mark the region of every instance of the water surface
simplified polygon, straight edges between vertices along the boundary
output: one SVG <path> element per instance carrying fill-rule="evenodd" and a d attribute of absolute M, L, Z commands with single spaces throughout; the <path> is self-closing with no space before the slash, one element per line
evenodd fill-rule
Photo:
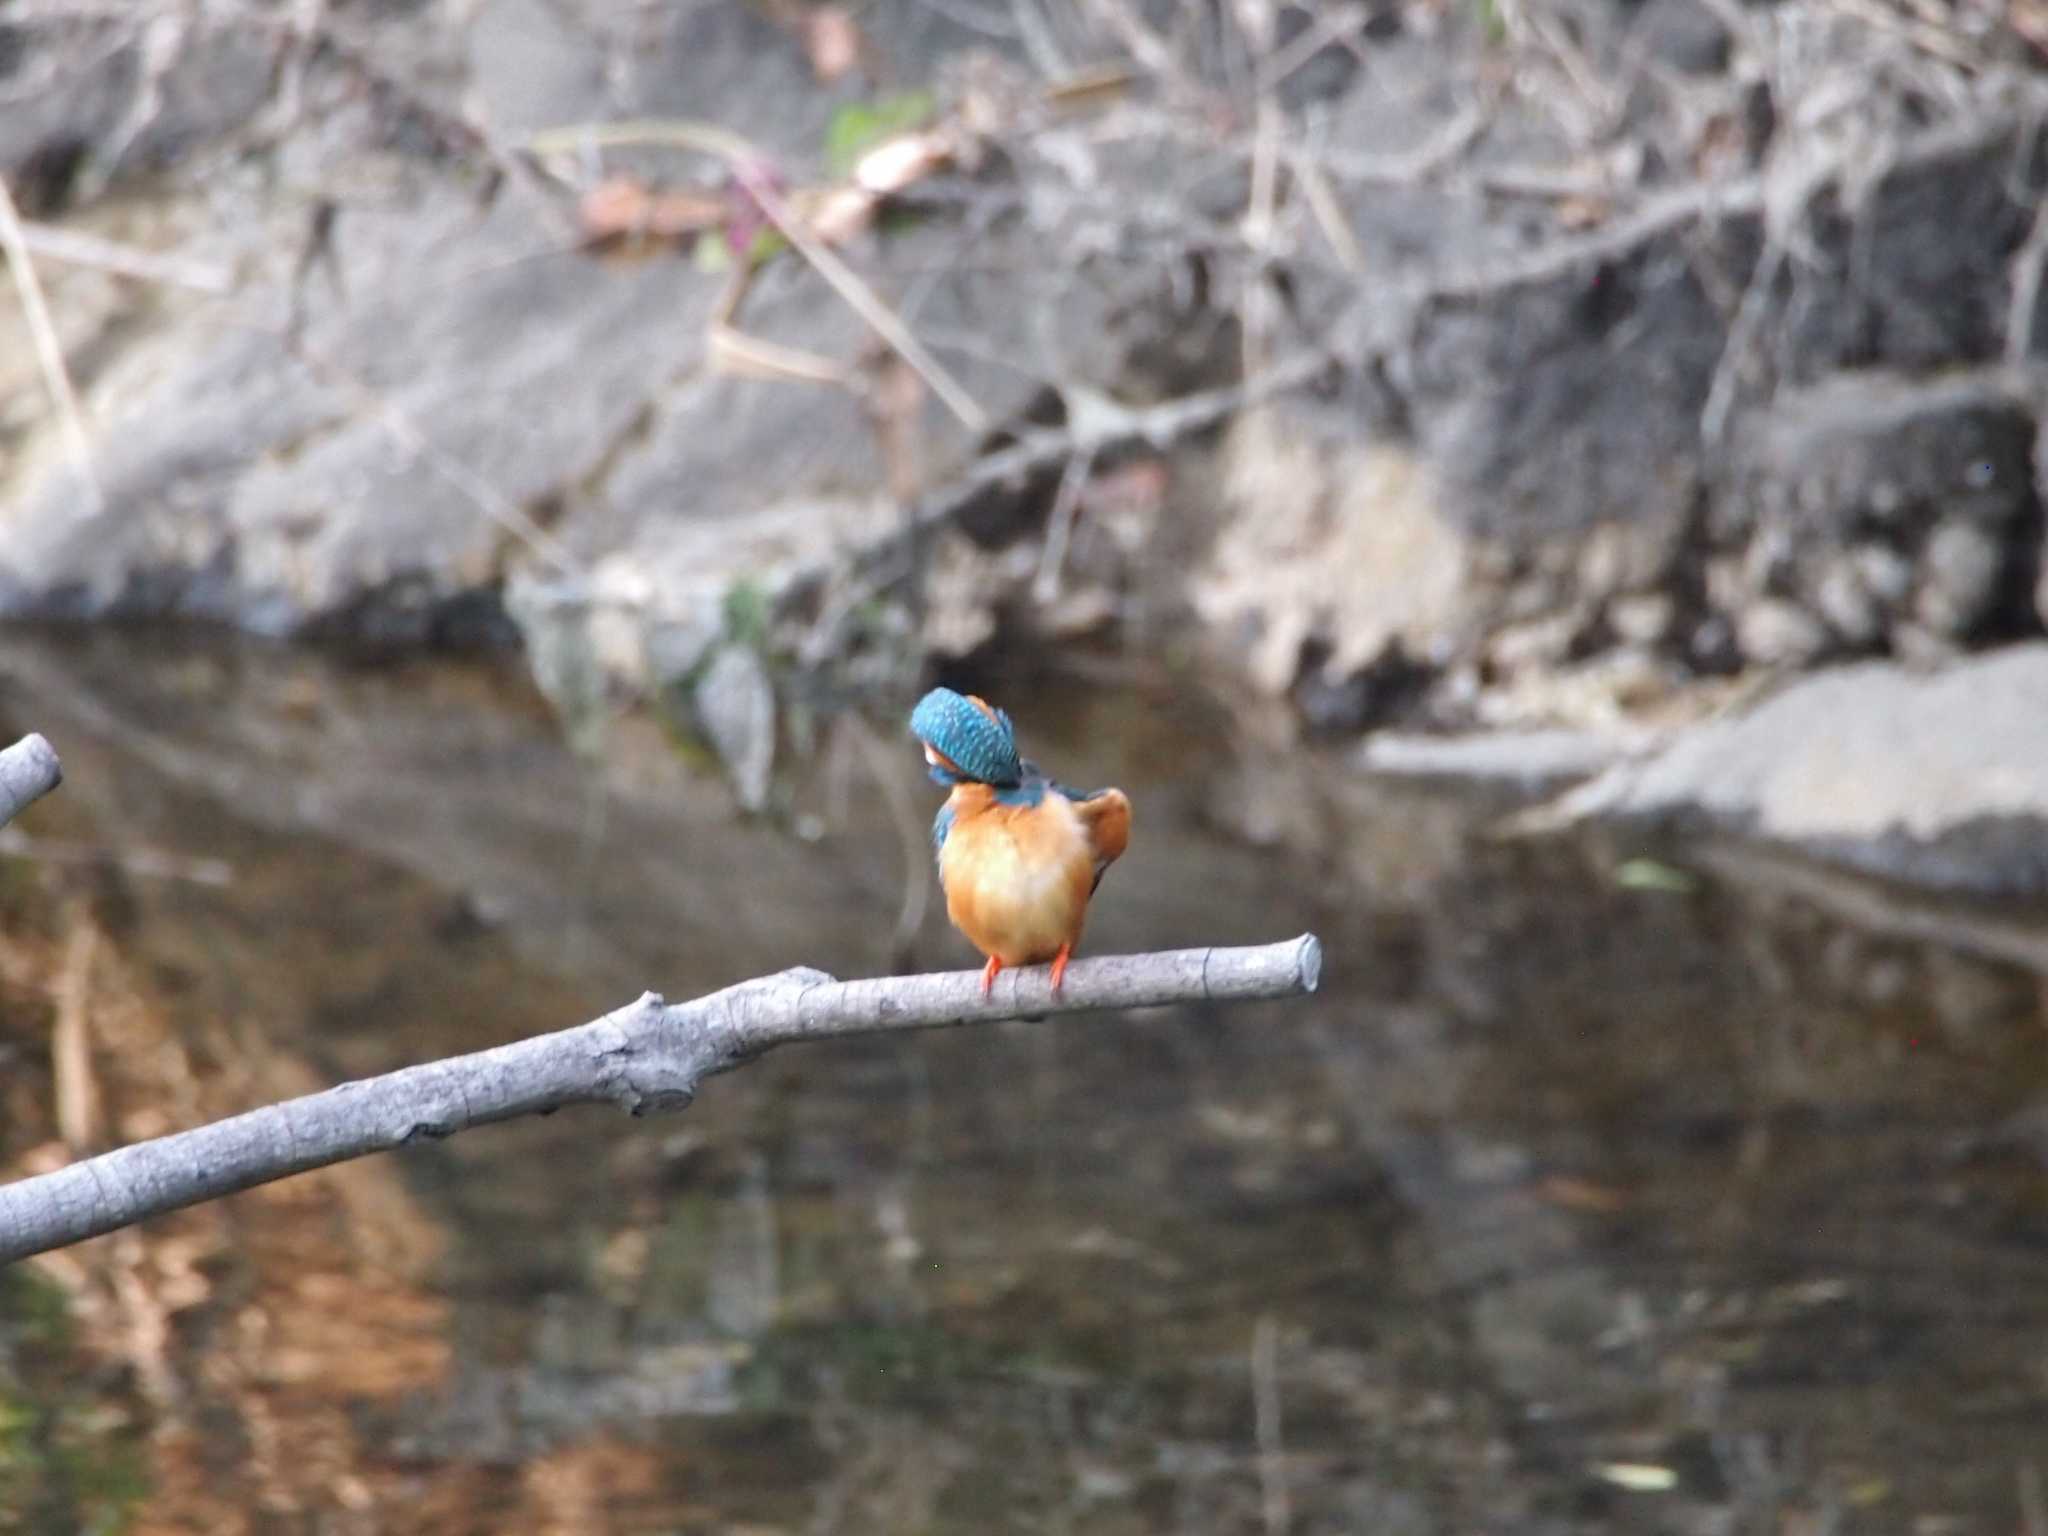
<path fill-rule="evenodd" d="M 586 1109 L 380 1158 L 385 1216 L 348 1204 L 322 1237 L 367 1253 L 394 1201 L 421 1242 L 406 1269 L 432 1367 L 343 1393 L 364 1488 L 413 1488 L 421 1529 L 531 1528 L 555 1472 L 584 1457 L 584 1530 L 834 1532 L 1987 1531 L 2037 1530 L 2048 1437 L 2048 1049 L 2038 931 L 2021 915 L 1917 910 L 1726 848 L 1645 849 L 1613 836 L 1507 840 L 1487 798 L 1382 782 L 1162 681 L 977 677 L 1017 718 L 1033 753 L 1071 782 L 1122 784 L 1138 808 L 1133 848 L 1104 883 L 1087 942 L 1097 952 L 1322 935 L 1325 986 L 1307 1002 L 1176 1009 L 787 1050 L 714 1082 L 685 1116 L 638 1122 Z M 649 721 L 620 722 L 602 765 L 579 764 L 523 684 L 488 667 L 362 668 L 271 647 L 124 634 L 0 640 L 0 733 L 42 728 L 66 754 L 66 788 L 28 823 L 45 841 L 225 861 L 225 884 L 69 865 L 44 890 L 83 890 L 195 1061 L 201 1102 L 302 1089 L 579 1021 L 649 988 L 680 997 L 796 963 L 859 976 L 893 968 L 892 932 L 936 797 L 896 720 L 828 727 L 772 817 L 743 819 L 715 773 Z M 201 1385 L 148 1417 L 195 1411 L 236 1290 L 224 1281 L 172 1338 L 169 1369 Z M 932 904 L 904 959 L 922 969 L 972 961 Z M 223 1272 L 292 1263 L 256 1243 Z M 459 1512 L 432 1500 L 462 1477 Z"/>

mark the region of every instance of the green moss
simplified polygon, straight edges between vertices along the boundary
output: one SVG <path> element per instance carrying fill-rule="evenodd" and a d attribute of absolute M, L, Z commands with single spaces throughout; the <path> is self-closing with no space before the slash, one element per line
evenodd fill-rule
<path fill-rule="evenodd" d="M 13 1336 L 13 1341 L 55 1350 L 69 1349 L 73 1339 L 68 1301 L 62 1290 L 31 1272 L 14 1269 L 0 1272 L 0 1326 Z"/>
<path fill-rule="evenodd" d="M 0 1273 L 0 1536 L 49 1532 L 115 1536 L 126 1529 L 149 1490 L 141 1448 L 125 1433 L 110 1427 L 105 1408 L 80 1381 L 67 1302 L 61 1291 L 26 1272 Z"/>

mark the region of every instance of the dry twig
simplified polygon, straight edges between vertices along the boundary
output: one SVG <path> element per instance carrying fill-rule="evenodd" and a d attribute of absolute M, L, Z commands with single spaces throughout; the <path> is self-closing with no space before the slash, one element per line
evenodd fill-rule
<path fill-rule="evenodd" d="M 2005 361 L 2013 368 L 2022 367 L 2032 353 L 2037 312 L 2041 298 L 2044 264 L 2048 264 L 2048 200 L 2044 200 L 2037 211 L 2027 237 L 2012 259 L 2009 306 L 2006 330 Z"/>
<path fill-rule="evenodd" d="M 775 229 L 862 319 L 910 365 L 971 433 L 986 433 L 990 424 L 985 412 L 962 385 L 930 354 L 875 291 L 808 228 L 758 170 L 767 158 L 741 137 L 711 125 L 679 120 L 644 120 L 602 124 L 572 125 L 536 134 L 527 145 L 535 154 L 554 154 L 586 147 L 667 146 L 713 155 L 726 163 Z"/>
<path fill-rule="evenodd" d="M 225 296 L 233 287 L 233 273 L 225 267 L 175 257 L 79 232 L 22 220 L 20 227 L 24 245 L 30 254 L 61 263 L 103 271 L 124 278 L 190 289 L 210 296 Z"/>
<path fill-rule="evenodd" d="M 55 991 L 56 1015 L 51 1044 L 56 1119 L 61 1139 L 73 1154 L 81 1154 L 98 1142 L 102 1117 L 102 1101 L 93 1061 L 90 1025 L 93 963 L 99 929 L 83 911 L 74 914 Z"/>
<path fill-rule="evenodd" d="M 0 1265 L 116 1230 L 148 1218 L 298 1173 L 483 1125 L 581 1103 L 608 1102 L 636 1115 L 686 1107 L 706 1080 L 784 1044 L 1078 1012 L 1195 1002 L 1288 998 L 1316 990 L 1322 951 L 1313 934 L 1259 947 L 1199 949 L 1085 959 L 1070 966 L 1061 992 L 1053 995 L 1045 967 L 1006 971 L 989 1000 L 982 997 L 979 973 L 970 971 L 840 982 L 819 971 L 799 967 L 675 1006 L 651 993 L 605 1017 L 577 1027 L 340 1086 L 184 1132 L 136 1144 L 0 1188 Z"/>
<path fill-rule="evenodd" d="M 857 712 L 847 712 L 840 717 L 840 726 L 852 740 L 879 791 L 897 829 L 905 856 L 904 893 L 889 945 L 893 964 L 907 963 L 913 941 L 923 925 L 934 877 L 928 817 L 912 798 L 896 768 L 896 754 Z"/>
<path fill-rule="evenodd" d="M 1067 551 L 1093 465 L 1093 454 L 1083 451 L 1069 459 L 1048 517 L 1047 532 L 1039 569 L 1033 583 L 1033 598 L 1041 604 L 1049 604 L 1058 598 Z"/>
<path fill-rule="evenodd" d="M 1291 1508 L 1283 1444 L 1278 1359 L 1279 1329 L 1271 1314 L 1262 1314 L 1255 1325 L 1251 1353 L 1258 1466 L 1263 1518 L 1267 1536 L 1286 1536 L 1291 1523 Z"/>
<path fill-rule="evenodd" d="M 79 404 L 28 248 L 27 238 L 5 179 L 0 179 L 0 246 L 17 289 L 44 381 L 57 407 L 75 461 L 85 484 L 92 511 L 97 512 L 105 503 Z"/>
<path fill-rule="evenodd" d="M 193 858 L 146 847 L 115 848 L 64 840 L 33 837 L 15 827 L 0 828 L 0 857 L 19 859 L 42 864 L 108 868 L 139 877 L 187 882 L 211 887 L 226 887 L 234 882 L 233 866 L 218 858 Z"/>
<path fill-rule="evenodd" d="M 584 568 L 572 552 L 481 474 L 428 439 L 410 414 L 397 403 L 326 356 L 303 344 L 286 338 L 287 348 L 321 378 L 354 397 L 361 408 L 376 418 L 393 441 L 471 503 L 486 518 L 546 562 L 559 576 L 576 577 Z"/>

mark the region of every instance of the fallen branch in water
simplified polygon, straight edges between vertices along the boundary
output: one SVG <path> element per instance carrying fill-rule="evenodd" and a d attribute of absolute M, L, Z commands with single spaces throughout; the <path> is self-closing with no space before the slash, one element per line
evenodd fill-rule
<path fill-rule="evenodd" d="M 57 755 L 46 739 L 38 734 L 30 734 L 0 753 L 0 826 L 4 826 L 30 804 L 58 786 L 62 777 L 61 765 Z"/>
<path fill-rule="evenodd" d="M 1186 1002 L 1286 998 L 1315 991 L 1322 961 L 1319 941 L 1308 935 L 1268 946 L 1195 949 L 1074 961 L 1056 998 L 1043 966 L 1005 971 L 989 999 L 981 997 L 979 972 L 967 971 L 841 982 L 813 969 L 797 968 L 672 1006 L 653 993 L 591 1023 L 491 1049 L 399 1070 L 127 1147 L 0 1188 L 0 1265 L 286 1176 L 478 1126 L 580 1103 L 611 1103 L 635 1115 L 685 1107 L 704 1080 L 785 1044 L 857 1035 Z"/>

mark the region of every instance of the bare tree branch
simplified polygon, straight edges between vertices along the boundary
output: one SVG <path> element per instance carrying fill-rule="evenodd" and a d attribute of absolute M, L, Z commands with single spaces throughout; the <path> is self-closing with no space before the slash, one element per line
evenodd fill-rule
<path fill-rule="evenodd" d="M 1319 983 L 1322 948 L 1313 934 L 1266 946 L 1185 950 L 1077 960 L 1054 997 L 1044 967 L 1008 970 L 985 1001 L 977 971 L 844 981 L 801 967 L 673 1006 L 653 993 L 586 1025 L 359 1081 L 118 1150 L 0 1188 L 0 1265 L 300 1172 L 478 1126 L 580 1103 L 609 1102 L 635 1115 L 685 1107 L 706 1078 L 742 1064 L 778 1045 L 846 1036 L 1185 1002 L 1285 998 L 1313 992 Z"/>
<path fill-rule="evenodd" d="M 0 753 L 0 826 L 4 826 L 30 804 L 58 786 L 62 777 L 61 765 L 56 753 L 47 740 L 39 734 L 30 734 Z"/>

